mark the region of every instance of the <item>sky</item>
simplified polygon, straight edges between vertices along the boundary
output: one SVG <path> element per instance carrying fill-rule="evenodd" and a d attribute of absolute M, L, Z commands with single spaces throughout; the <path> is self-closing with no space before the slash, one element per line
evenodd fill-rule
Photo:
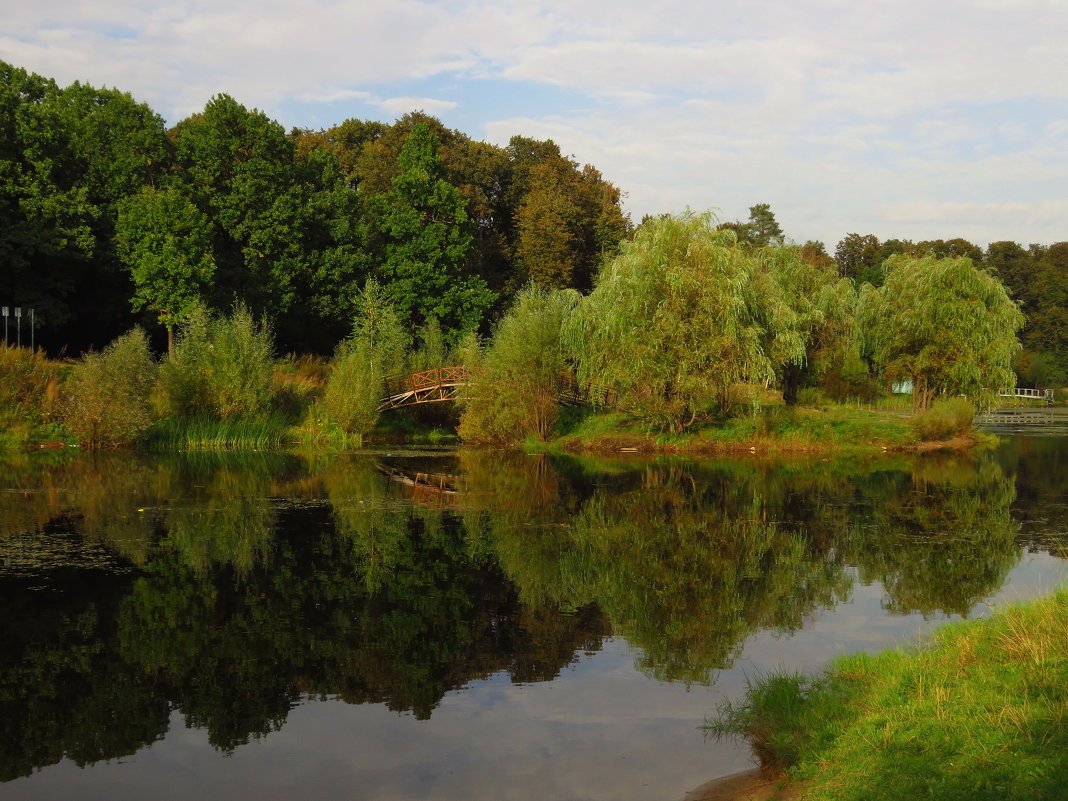
<path fill-rule="evenodd" d="M 290 127 L 326 128 L 351 117 L 389 121 L 418 108 L 477 139 L 505 145 L 512 135 L 552 139 L 579 163 L 591 163 L 626 193 L 625 204 L 635 221 L 647 214 L 713 209 L 722 220 L 746 219 L 751 205 L 768 202 L 789 239 L 821 239 L 830 250 L 848 232 L 918 240 L 961 236 L 982 245 L 999 240 L 1050 243 L 1068 238 L 1068 0 L 616 0 L 610 3 L 587 0 L 207 0 L 0 0 L 0 59 L 67 84 L 76 80 L 128 91 L 173 123 L 202 108 L 213 95 L 225 92 Z"/>

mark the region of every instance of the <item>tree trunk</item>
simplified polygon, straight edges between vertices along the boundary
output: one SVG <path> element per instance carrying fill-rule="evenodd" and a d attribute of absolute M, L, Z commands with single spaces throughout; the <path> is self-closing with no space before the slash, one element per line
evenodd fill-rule
<path fill-rule="evenodd" d="M 787 406 L 793 406 L 797 404 L 797 398 L 800 387 L 802 375 L 802 371 L 799 365 L 791 364 L 785 366 L 783 370 L 782 387 L 783 400 Z"/>

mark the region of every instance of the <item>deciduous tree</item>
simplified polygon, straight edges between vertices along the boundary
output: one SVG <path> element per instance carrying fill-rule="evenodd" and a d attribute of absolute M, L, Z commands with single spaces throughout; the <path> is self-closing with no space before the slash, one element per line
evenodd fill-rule
<path fill-rule="evenodd" d="M 1000 388 L 1013 385 L 1012 359 L 1020 347 L 1016 335 L 1025 319 L 1000 282 L 988 272 L 976 268 L 967 257 L 936 258 L 930 255 L 922 257 L 894 256 L 886 263 L 887 277 L 882 288 L 864 293 L 865 312 L 873 327 L 874 355 L 889 379 L 907 379 L 912 382 L 914 406 L 917 410 L 927 409 L 938 393 L 964 394 L 979 407 L 988 406 Z"/>

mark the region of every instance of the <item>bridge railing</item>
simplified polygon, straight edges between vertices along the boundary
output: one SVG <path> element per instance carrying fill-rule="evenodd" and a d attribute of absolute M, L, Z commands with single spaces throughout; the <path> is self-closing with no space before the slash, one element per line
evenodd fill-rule
<path fill-rule="evenodd" d="M 998 395 L 1001 397 L 1011 397 L 1041 399 L 1052 403 L 1054 396 L 1054 391 L 1050 389 L 1016 388 L 1007 388 L 999 391 Z"/>
<path fill-rule="evenodd" d="M 460 384 L 466 382 L 473 373 L 463 366 L 444 366 L 395 376 L 387 377 L 384 382 L 387 395 L 395 395 L 405 392 L 416 391 L 436 386 Z"/>

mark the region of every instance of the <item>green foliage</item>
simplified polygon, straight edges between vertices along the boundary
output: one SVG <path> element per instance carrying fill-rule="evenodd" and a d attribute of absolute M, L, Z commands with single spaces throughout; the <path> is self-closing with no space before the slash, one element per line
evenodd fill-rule
<path fill-rule="evenodd" d="M 185 320 L 191 311 L 206 295 L 215 271 L 215 264 L 211 249 L 211 231 L 209 219 L 176 189 L 158 191 L 148 188 L 139 194 L 128 196 L 120 202 L 116 231 L 119 254 L 129 269 L 135 286 L 135 293 L 132 301 L 134 309 L 150 309 L 157 312 L 159 322 L 170 331 Z"/>
<path fill-rule="evenodd" d="M 962 397 L 955 397 L 949 399 L 936 401 L 931 407 L 914 415 L 908 422 L 921 441 L 936 441 L 964 435 L 971 431 L 976 409 L 970 401 Z"/>
<path fill-rule="evenodd" d="M 887 280 L 881 288 L 862 293 L 863 317 L 870 322 L 873 355 L 889 380 L 911 379 L 915 409 L 927 409 L 939 393 L 966 395 L 979 409 L 989 407 L 999 388 L 1015 384 L 1010 363 L 1020 347 L 1016 334 L 1025 320 L 996 277 L 974 267 L 968 257 L 948 258 L 895 256 L 886 262 Z"/>
<path fill-rule="evenodd" d="M 48 359 L 44 352 L 0 344 L 0 444 L 0 448 L 21 447 L 44 433 L 44 428 L 58 418 L 61 373 L 59 364 Z"/>
<path fill-rule="evenodd" d="M 772 379 L 773 361 L 764 347 L 781 333 L 791 334 L 769 310 L 777 299 L 769 281 L 756 290 L 753 279 L 758 267 L 748 248 L 739 248 L 732 232 L 715 230 L 711 214 L 687 215 L 649 220 L 640 227 L 632 240 L 623 244 L 619 255 L 604 267 L 593 293 L 580 305 L 565 329 L 565 340 L 578 361 L 580 382 L 606 384 L 619 390 L 621 404 L 663 427 L 677 432 L 716 409 L 729 406 L 735 385 Z M 792 344 L 781 341 L 783 353 L 796 353 L 796 336 Z"/>
<path fill-rule="evenodd" d="M 412 353 L 408 365 L 414 370 L 421 370 L 444 366 L 450 364 L 450 356 L 449 349 L 444 339 L 442 329 L 436 317 L 430 317 L 420 328 L 417 334 L 418 346 Z"/>
<path fill-rule="evenodd" d="M 1049 598 L 1001 609 L 992 619 L 944 626 L 925 648 L 841 657 L 821 674 L 811 678 L 784 670 L 752 681 L 742 703 L 723 705 L 709 728 L 716 734 L 738 734 L 753 738 L 754 749 L 764 762 L 790 768 L 789 777 L 805 784 L 805 798 L 877 801 L 895 801 L 925 797 L 962 801 L 1016 799 L 1050 801 L 1062 797 L 1068 769 L 1063 755 L 1068 744 L 1063 719 L 1068 673 L 1068 591 L 1061 590 Z"/>
<path fill-rule="evenodd" d="M 443 166 L 437 153 L 438 141 L 428 125 L 420 123 L 414 127 L 397 156 L 398 173 L 392 180 L 392 190 L 378 198 L 375 210 L 382 240 L 381 262 L 378 272 L 389 299 L 402 323 L 415 327 L 434 317 L 440 320 L 451 333 L 475 329 L 495 297 L 480 277 L 466 274 L 466 266 L 471 254 L 472 240 L 465 202 L 457 190 L 445 180 Z"/>
<path fill-rule="evenodd" d="M 108 340 L 129 326 L 128 283 L 114 267 L 116 261 L 112 240 L 116 202 L 164 174 L 170 162 L 162 118 L 123 92 L 76 83 L 61 89 L 55 82 L 0 61 L 0 207 L 0 295 L 6 302 L 32 307 L 53 343 L 61 346 L 67 336 L 80 342 Z"/>
<path fill-rule="evenodd" d="M 570 372 L 561 341 L 561 329 L 579 302 L 580 296 L 573 290 L 544 289 L 531 283 L 518 294 L 514 305 L 500 322 L 481 360 L 481 367 L 468 389 L 472 399 L 466 402 L 459 429 L 460 436 L 466 441 L 504 445 L 515 443 L 530 436 L 544 441 L 552 430 L 557 418 L 560 392 Z"/>
<path fill-rule="evenodd" d="M 174 416 L 209 415 L 218 419 L 260 415 L 267 411 L 272 398 L 273 334 L 266 321 L 256 322 L 248 308 L 238 303 L 229 316 L 215 316 L 202 306 L 194 307 L 180 333 L 173 352 L 162 365 L 160 377 L 163 391 L 164 412 Z"/>
<path fill-rule="evenodd" d="M 831 267 L 806 259 L 802 250 L 795 246 L 763 247 L 755 252 L 761 271 L 772 283 L 758 285 L 766 320 L 765 329 L 775 334 L 765 346 L 780 378 L 784 400 L 789 405 L 796 404 L 798 391 L 804 383 L 812 383 L 823 373 L 847 359 L 854 345 L 856 294 L 850 281 L 839 277 Z"/>
<path fill-rule="evenodd" d="M 378 407 L 385 393 L 385 380 L 403 371 L 410 342 L 391 303 L 387 300 L 385 291 L 374 279 L 369 279 L 360 298 L 352 336 L 338 347 L 331 365 L 321 401 L 309 410 L 312 417 L 311 438 L 321 438 L 360 441 L 365 434 L 373 428 L 379 417 Z"/>
<path fill-rule="evenodd" d="M 142 436 L 152 422 L 152 412 L 149 397 L 156 380 L 157 368 L 149 350 L 147 338 L 142 329 L 136 328 L 113 342 L 101 353 L 88 353 L 72 368 L 70 376 L 64 387 L 65 405 L 63 414 L 66 424 L 82 444 L 90 448 L 110 447 L 134 442 Z"/>

